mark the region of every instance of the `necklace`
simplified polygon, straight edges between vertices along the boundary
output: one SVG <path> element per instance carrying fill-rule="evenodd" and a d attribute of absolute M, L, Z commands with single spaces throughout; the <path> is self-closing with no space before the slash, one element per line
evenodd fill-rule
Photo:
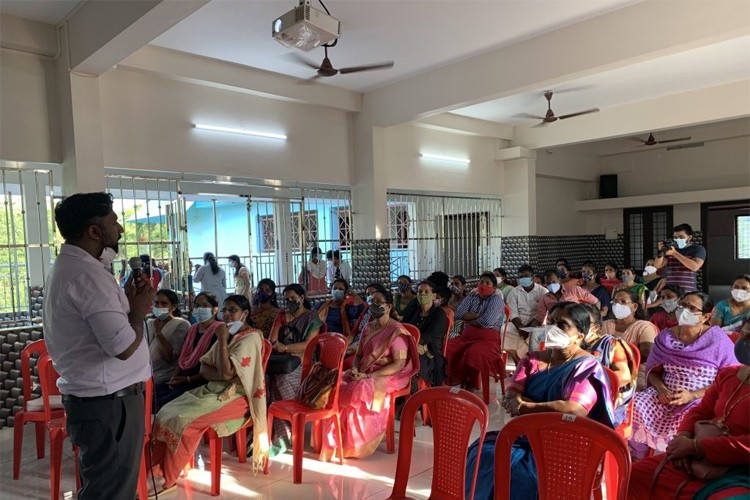
<path fill-rule="evenodd" d="M 730 414 L 739 403 L 750 396 L 750 392 L 737 399 L 737 401 L 729 408 L 729 404 L 731 401 L 742 387 L 747 384 L 747 383 L 750 378 L 750 373 L 745 378 L 737 387 L 728 399 L 726 403 L 724 409 L 724 414 L 716 423 L 717 426 L 721 428 L 725 428 L 724 423 Z"/>

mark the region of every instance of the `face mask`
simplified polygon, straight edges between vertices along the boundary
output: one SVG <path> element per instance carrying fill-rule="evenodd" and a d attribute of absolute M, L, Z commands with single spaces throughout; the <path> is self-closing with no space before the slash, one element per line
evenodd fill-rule
<path fill-rule="evenodd" d="M 460 288 L 452 284 L 448 287 L 452 294 L 456 295 L 462 292 Z"/>
<path fill-rule="evenodd" d="M 487 297 L 493 293 L 494 293 L 494 289 L 492 286 L 484 284 L 479 284 L 476 289 L 478 294 L 483 297 Z"/>
<path fill-rule="evenodd" d="M 258 290 L 256 293 L 256 299 L 258 303 L 266 303 L 270 301 L 272 297 L 272 295 L 263 290 Z"/>
<path fill-rule="evenodd" d="M 735 355 L 738 361 L 744 365 L 750 365 L 750 340 L 746 337 L 740 337 L 735 344 L 735 350 L 734 348 Z"/>
<path fill-rule="evenodd" d="M 733 298 L 736 302 L 744 302 L 750 299 L 750 294 L 747 290 L 741 289 L 732 289 L 731 294 Z"/>
<path fill-rule="evenodd" d="M 559 326 L 554 325 L 547 332 L 545 336 L 545 349 L 563 349 L 569 346 L 571 340 L 567 333 L 558 327 Z"/>
<path fill-rule="evenodd" d="M 623 276 L 623 282 L 628 283 L 633 282 L 634 278 L 632 276 L 624 275 Z"/>
<path fill-rule="evenodd" d="M 648 276 L 649 275 L 654 274 L 658 271 L 657 270 L 654 266 L 646 266 L 644 270 L 644 276 Z"/>
<path fill-rule="evenodd" d="M 410 289 L 411 288 L 409 284 L 407 283 L 398 283 L 398 289 L 400 293 L 407 293 Z"/>
<path fill-rule="evenodd" d="M 560 283 L 551 283 L 547 285 L 548 290 L 552 293 L 556 293 L 560 290 L 561 286 Z"/>
<path fill-rule="evenodd" d="M 116 251 L 110 247 L 105 247 L 99 259 L 107 270 L 110 269 L 117 255 Z"/>
<path fill-rule="evenodd" d="M 199 307 L 193 310 L 193 317 L 200 323 L 207 321 L 213 317 L 213 309 L 209 307 Z"/>
<path fill-rule="evenodd" d="M 567 273 L 567 271 L 563 270 L 558 270 L 557 273 L 558 277 L 562 279 L 566 277 Z"/>
<path fill-rule="evenodd" d="M 614 303 L 612 309 L 614 315 L 616 319 L 624 319 L 628 317 L 633 313 L 629 306 L 624 304 Z"/>
<path fill-rule="evenodd" d="M 226 325 L 228 329 L 229 334 L 233 335 L 237 333 L 243 325 L 245 321 L 232 321 Z"/>
<path fill-rule="evenodd" d="M 346 293 L 344 290 L 340 290 L 336 289 L 337 290 L 332 290 L 331 294 L 334 302 L 340 302 L 344 300 Z"/>
<path fill-rule="evenodd" d="M 375 305 L 374 303 L 370 305 L 369 310 L 371 315 L 374 319 L 378 319 L 385 315 L 385 310 L 384 306 L 379 305 Z"/>
<path fill-rule="evenodd" d="M 693 313 L 689 309 L 682 307 L 678 307 L 676 315 L 677 315 L 678 323 L 681 326 L 694 326 L 699 324 L 699 316 Z"/>
<path fill-rule="evenodd" d="M 499 287 L 503 282 L 504 281 L 502 277 L 498 276 L 496 276 L 496 279 L 497 281 Z"/>
<path fill-rule="evenodd" d="M 152 307 L 152 313 L 157 319 L 162 320 L 166 319 L 169 315 L 169 309 L 167 308 L 162 308 Z"/>
<path fill-rule="evenodd" d="M 424 305 L 431 304 L 435 302 L 435 298 L 434 294 L 427 294 L 425 295 L 419 295 L 417 298 L 420 305 Z"/>
<path fill-rule="evenodd" d="M 678 301 L 675 299 L 668 299 L 666 300 L 662 300 L 662 308 L 668 313 L 670 313 L 676 310 L 678 306 Z"/>
<path fill-rule="evenodd" d="M 533 279 L 530 277 L 522 277 L 517 281 L 519 281 L 519 285 L 525 288 L 531 287 L 533 283 Z"/>
<path fill-rule="evenodd" d="M 678 248 L 678 249 L 682 249 L 686 247 L 687 245 L 687 239 L 685 238 L 675 238 L 674 240 Z"/>
<path fill-rule="evenodd" d="M 594 276 L 590 274 L 583 274 L 582 277 L 585 282 L 591 282 L 594 278 Z"/>
<path fill-rule="evenodd" d="M 366 298 L 366 301 L 368 305 L 372 303 L 373 299 L 374 298 L 370 295 L 369 294 Z"/>
<path fill-rule="evenodd" d="M 296 301 L 287 301 L 286 305 L 286 309 L 289 313 L 293 314 L 297 312 L 301 306 L 300 302 Z"/>

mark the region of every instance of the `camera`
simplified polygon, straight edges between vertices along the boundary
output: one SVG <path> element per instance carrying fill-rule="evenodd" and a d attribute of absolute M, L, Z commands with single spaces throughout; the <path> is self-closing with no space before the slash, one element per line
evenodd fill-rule
<path fill-rule="evenodd" d="M 673 249 L 676 248 L 676 244 L 674 240 L 672 239 L 668 239 L 661 242 L 663 246 L 662 247 L 662 248 L 658 250 L 657 255 L 659 257 L 663 257 L 669 249 Z"/>

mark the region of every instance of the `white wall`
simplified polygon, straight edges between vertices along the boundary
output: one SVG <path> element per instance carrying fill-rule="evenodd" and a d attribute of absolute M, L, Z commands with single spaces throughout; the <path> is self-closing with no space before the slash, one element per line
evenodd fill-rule
<path fill-rule="evenodd" d="M 387 187 L 391 189 L 477 194 L 499 195 L 504 193 L 504 181 L 503 166 L 494 161 L 494 151 L 497 145 L 496 139 L 435 130 L 410 124 L 385 128 L 385 160 L 387 167 Z M 468 158 L 472 161 L 469 165 L 421 158 L 419 153 L 429 153 L 451 157 Z"/>
<path fill-rule="evenodd" d="M 586 234 L 588 230 L 586 216 L 575 209 L 575 202 L 586 198 L 588 194 L 594 187 L 591 183 L 536 176 L 537 234 L 541 236 L 575 235 Z"/>
<path fill-rule="evenodd" d="M 600 167 L 595 147 L 591 145 L 581 145 L 579 146 L 544 149 L 536 150 L 536 171 L 537 175 L 578 180 L 594 181 L 598 180 Z"/>
<path fill-rule="evenodd" d="M 351 184 L 350 161 L 350 119 L 347 113 L 315 106 L 287 102 L 176 81 L 140 73 L 114 69 L 102 76 L 100 85 L 105 163 L 106 167 L 233 175 L 314 183 L 346 185 Z M 193 129 L 192 123 L 197 123 L 280 133 L 288 135 L 286 141 Z"/>

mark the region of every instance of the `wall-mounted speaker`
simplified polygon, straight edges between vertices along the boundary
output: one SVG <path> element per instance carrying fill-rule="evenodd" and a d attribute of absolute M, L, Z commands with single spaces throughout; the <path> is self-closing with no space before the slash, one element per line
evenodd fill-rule
<path fill-rule="evenodd" d="M 617 174 L 609 174 L 607 175 L 601 175 L 600 178 L 599 189 L 600 199 L 613 198 L 618 198 L 618 178 Z"/>

